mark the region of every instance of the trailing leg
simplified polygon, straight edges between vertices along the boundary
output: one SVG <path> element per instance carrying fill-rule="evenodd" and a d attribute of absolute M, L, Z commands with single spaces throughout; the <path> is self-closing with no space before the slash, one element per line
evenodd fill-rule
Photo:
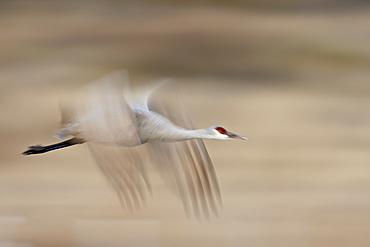
<path fill-rule="evenodd" d="M 57 143 L 45 146 L 40 146 L 38 145 L 34 146 L 30 146 L 29 149 L 22 153 L 24 155 L 38 154 L 47 152 L 58 149 L 62 148 L 67 147 L 78 144 L 81 144 L 85 142 L 83 139 L 75 138 L 73 138 L 71 139 Z"/>

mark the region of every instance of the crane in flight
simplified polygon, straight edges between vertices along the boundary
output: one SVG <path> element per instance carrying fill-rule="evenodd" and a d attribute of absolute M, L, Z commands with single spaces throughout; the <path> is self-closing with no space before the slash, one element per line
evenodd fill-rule
<path fill-rule="evenodd" d="M 222 127 L 216 126 L 203 129 L 195 129 L 193 122 L 182 101 L 175 83 L 168 80 L 155 83 L 151 86 L 139 88 L 135 90 L 130 89 L 127 71 L 116 71 L 105 76 L 89 85 L 86 91 L 86 99 L 69 109 L 62 108 L 62 128 L 56 132 L 55 136 L 61 139 L 70 136 L 70 139 L 54 144 L 43 146 L 38 145 L 32 146 L 21 154 L 28 155 L 39 154 L 78 144 L 86 143 L 94 159 L 102 172 L 115 190 L 122 206 L 132 210 L 139 208 L 145 202 L 147 192 L 151 193 L 151 187 L 149 178 L 147 174 L 148 164 L 153 164 L 159 171 L 168 186 L 178 194 L 182 202 L 187 216 L 192 212 L 197 216 L 203 215 L 208 217 L 211 211 L 215 216 L 222 203 L 217 177 L 212 163 L 202 139 L 211 139 L 222 140 L 235 139 L 248 140 L 247 138 L 228 131 Z"/>

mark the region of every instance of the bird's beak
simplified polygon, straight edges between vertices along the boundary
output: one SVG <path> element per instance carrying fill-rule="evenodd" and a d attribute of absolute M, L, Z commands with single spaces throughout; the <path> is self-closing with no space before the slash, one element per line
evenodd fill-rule
<path fill-rule="evenodd" d="M 231 132 L 227 132 L 227 134 L 230 138 L 239 139 L 246 140 L 250 140 L 248 138 L 241 136 Z"/>

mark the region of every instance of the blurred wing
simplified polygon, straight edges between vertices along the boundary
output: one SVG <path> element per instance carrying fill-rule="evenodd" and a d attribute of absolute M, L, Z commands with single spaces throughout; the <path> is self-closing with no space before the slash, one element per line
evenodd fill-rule
<path fill-rule="evenodd" d="M 80 120 L 80 124 L 83 131 L 84 137 L 93 141 L 122 146 L 133 146 L 141 144 L 139 136 L 138 137 L 136 118 L 135 113 L 131 107 L 127 102 L 126 97 L 130 94 L 130 90 L 128 76 L 124 71 L 118 71 L 107 75 L 98 81 L 92 84 L 89 91 L 89 98 L 87 112 L 82 113 Z"/>
<path fill-rule="evenodd" d="M 165 89 L 167 84 L 171 84 L 172 80 L 168 78 L 169 79 L 164 79 L 152 82 L 153 83 L 146 84 L 142 86 L 138 86 L 133 90 L 131 96 L 130 94 L 130 99 L 129 103 L 133 109 L 135 107 L 138 108 L 142 108 L 148 110 L 150 110 L 148 105 L 150 98 L 159 93 L 158 92 L 163 86 Z"/>
<path fill-rule="evenodd" d="M 127 102 L 127 98 L 130 93 L 129 82 L 126 71 L 117 71 L 107 75 L 100 79 L 90 84 L 88 88 L 85 103 L 81 104 L 76 107 L 77 118 L 74 121 L 78 123 L 79 131 L 78 135 L 87 141 L 102 143 L 110 145 L 127 146 L 133 146 L 141 144 L 137 131 L 137 126 L 135 112 Z"/>
<path fill-rule="evenodd" d="M 88 146 L 92 155 L 102 172 L 106 177 L 115 191 L 122 206 L 132 211 L 136 209 L 140 209 L 142 204 L 146 204 L 146 191 L 152 192 L 145 167 L 146 162 L 145 157 L 149 156 L 144 154 L 147 153 L 145 145 L 134 147 L 125 147 L 109 146 L 92 143 L 88 143 Z"/>
<path fill-rule="evenodd" d="M 151 150 L 156 166 L 169 186 L 175 190 L 179 195 L 187 214 L 192 210 L 196 216 L 202 214 L 208 217 L 210 208 L 215 215 L 217 215 L 218 208 L 222 205 L 220 192 L 216 175 L 214 168 L 203 142 L 200 138 L 199 139 L 169 143 L 151 143 L 147 144 Z M 194 125 L 188 112 L 181 100 L 180 95 L 174 82 L 167 82 L 158 86 L 157 90 L 152 93 L 148 100 L 148 108 L 165 116 L 175 124 L 186 129 L 194 129 Z"/>
<path fill-rule="evenodd" d="M 100 169 L 107 178 L 117 194 L 122 205 L 131 210 L 139 208 L 145 200 L 145 190 L 151 191 L 146 172 L 144 168 L 145 146 L 136 146 L 141 143 L 137 132 L 135 112 L 127 102 L 130 91 L 127 73 L 124 71 L 116 71 L 90 84 L 85 93 L 81 95 L 80 102 L 74 107 L 73 111 L 63 111 L 63 117 L 62 124 L 70 126 L 64 129 L 71 132 L 71 134 L 86 140 L 92 155 Z"/>

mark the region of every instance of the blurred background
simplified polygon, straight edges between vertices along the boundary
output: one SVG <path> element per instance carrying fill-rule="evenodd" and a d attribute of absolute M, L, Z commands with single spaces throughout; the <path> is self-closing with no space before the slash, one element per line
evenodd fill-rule
<path fill-rule="evenodd" d="M 284 247 L 331 246 L 370 246 L 370 241 L 370 80 L 370 6 L 366 0 L 296 0 L 171 1 L 167 0 L 126 2 L 119 1 L 21 1 L 0 1 L 0 199 L 0 246 L 229 246 L 280 246 Z M 28 145 L 54 143 L 53 131 L 59 128 L 59 101 L 82 85 L 116 69 L 128 69 L 134 85 L 164 77 L 172 77 L 178 81 L 185 101 L 199 128 L 221 125 L 233 132 L 249 137 L 251 141 L 205 141 L 219 177 L 224 204 L 220 217 L 209 220 L 186 219 L 180 202 L 160 182 L 153 185 L 154 195 L 141 212 L 131 213 L 121 208 L 114 194 L 82 145 L 38 156 L 25 157 L 20 155 Z"/>

